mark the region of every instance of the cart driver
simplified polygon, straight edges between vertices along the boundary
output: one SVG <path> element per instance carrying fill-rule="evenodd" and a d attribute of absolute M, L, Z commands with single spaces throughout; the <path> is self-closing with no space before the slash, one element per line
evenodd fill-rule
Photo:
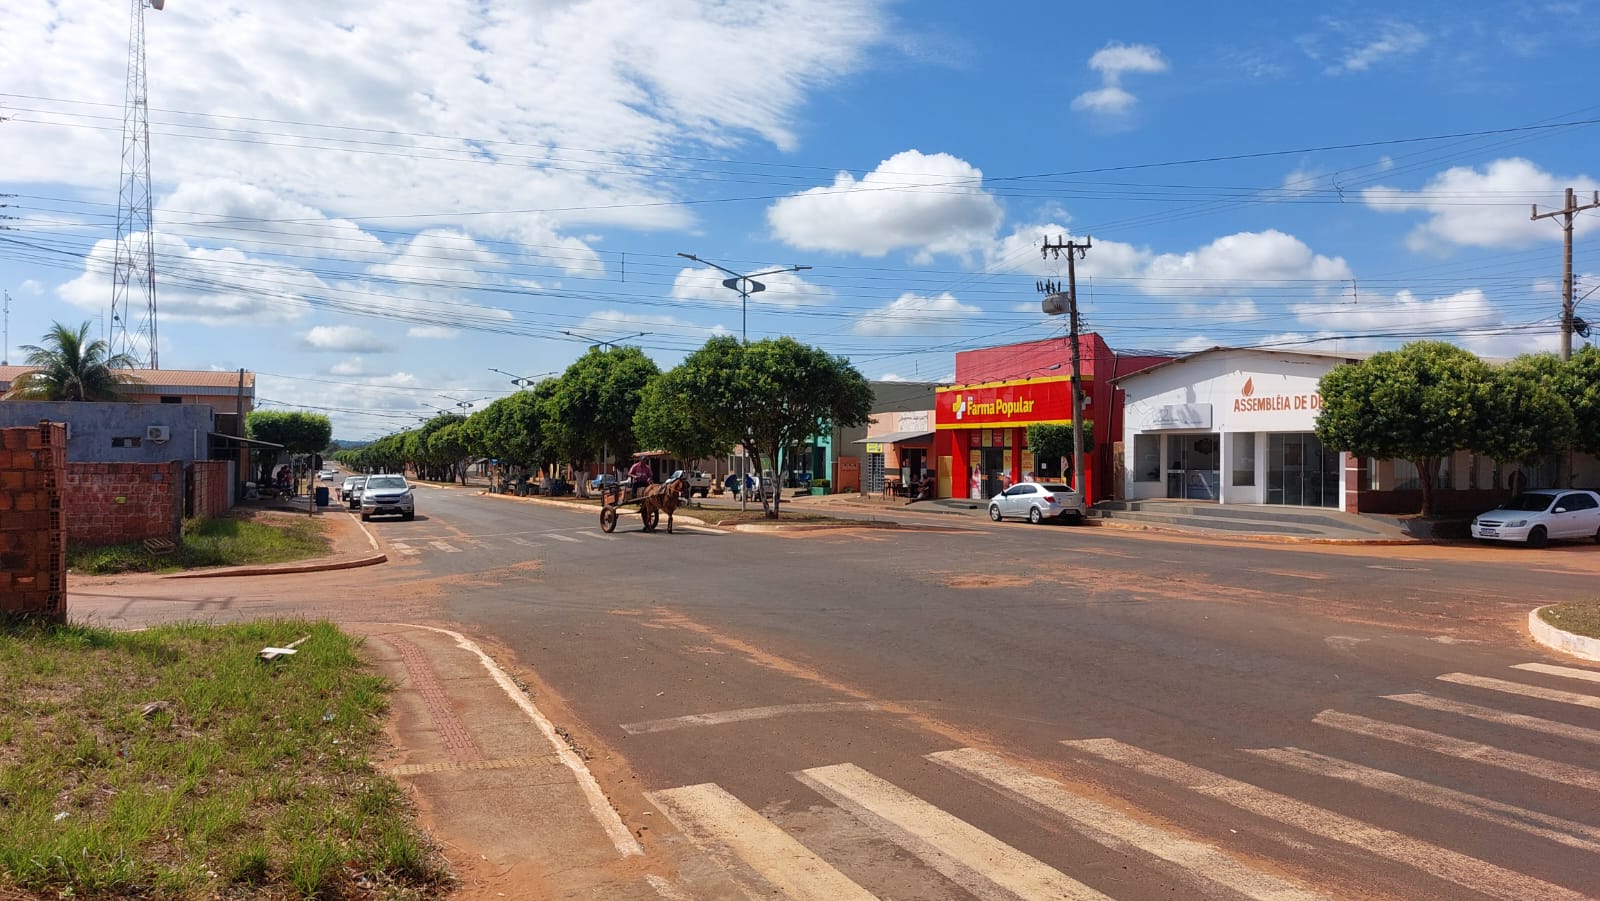
<path fill-rule="evenodd" d="M 632 492 L 631 496 L 636 498 L 642 494 L 652 481 L 653 475 L 651 468 L 645 460 L 640 459 L 633 464 L 627 472 L 631 482 Z"/>

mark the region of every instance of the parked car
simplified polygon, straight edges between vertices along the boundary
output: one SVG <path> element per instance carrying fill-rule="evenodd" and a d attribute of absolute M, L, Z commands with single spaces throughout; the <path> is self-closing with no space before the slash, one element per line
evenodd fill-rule
<path fill-rule="evenodd" d="M 368 477 L 364 476 L 356 476 L 346 481 L 344 486 L 343 497 L 349 508 L 354 510 L 359 508 L 361 492 Z"/>
<path fill-rule="evenodd" d="M 1592 491 L 1568 489 L 1538 489 L 1522 493 L 1496 509 L 1477 515 L 1471 526 L 1472 536 L 1480 540 L 1522 542 L 1531 547 L 1544 547 L 1550 539 L 1593 539 L 1600 543 L 1600 495 Z"/>
<path fill-rule="evenodd" d="M 320 481 L 333 481 L 337 476 L 337 471 L 330 469 L 323 469 L 317 474 Z"/>
<path fill-rule="evenodd" d="M 601 491 L 609 489 L 614 489 L 617 485 L 619 480 L 617 474 L 613 473 L 603 473 L 590 480 L 589 487 L 592 491 Z"/>
<path fill-rule="evenodd" d="M 413 490 L 402 475 L 373 475 L 368 478 L 361 490 L 360 503 L 360 516 L 365 522 L 378 515 L 398 515 L 405 520 L 413 520 L 416 514 Z"/>
<path fill-rule="evenodd" d="M 348 501 L 349 497 L 361 479 L 359 476 L 350 476 L 345 479 L 337 489 L 337 495 L 339 500 L 344 501 Z"/>
<path fill-rule="evenodd" d="M 709 473 L 701 471 L 689 471 L 679 470 L 672 473 L 668 480 L 676 478 L 683 478 L 687 480 L 689 487 L 689 493 L 691 497 L 696 494 L 703 498 L 709 495 L 712 484 L 712 479 Z"/>
<path fill-rule="evenodd" d="M 1023 482 L 1008 488 L 991 498 L 988 509 L 991 520 L 998 522 L 1007 516 L 1023 517 L 1036 524 L 1049 520 L 1065 519 L 1074 523 L 1081 522 L 1086 513 L 1086 508 L 1080 494 L 1065 484 L 1053 483 Z"/>

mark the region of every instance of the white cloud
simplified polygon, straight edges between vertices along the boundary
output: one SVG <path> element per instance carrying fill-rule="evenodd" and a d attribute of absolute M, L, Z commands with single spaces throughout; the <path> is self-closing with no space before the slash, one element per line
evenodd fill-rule
<path fill-rule="evenodd" d="M 443 326 L 413 326 L 407 330 L 407 337 L 422 339 L 446 339 L 455 337 L 458 333 L 456 329 Z"/>
<path fill-rule="evenodd" d="M 1199 249 L 1179 254 L 1162 254 L 1150 259 L 1142 274 L 1145 291 L 1152 293 L 1207 293 L 1231 290 L 1247 291 L 1264 283 L 1303 282 L 1334 282 L 1351 278 L 1352 273 L 1345 260 L 1316 254 L 1302 241 L 1277 229 L 1261 232 L 1243 232 L 1219 238 Z"/>
<path fill-rule="evenodd" d="M 43 292 L 43 288 L 40 282 L 34 279 L 26 279 L 19 284 L 19 292 L 33 296 L 40 296 Z"/>
<path fill-rule="evenodd" d="M 315 326 L 302 336 L 302 343 L 309 349 L 320 351 L 355 353 L 380 353 L 391 352 L 396 349 L 394 345 L 375 334 L 369 329 L 355 326 L 342 325 L 338 326 Z"/>
<path fill-rule="evenodd" d="M 1101 88 L 1082 93 L 1072 100 L 1072 108 L 1098 116 L 1103 122 L 1123 122 L 1137 104 L 1137 98 L 1121 86 L 1124 74 L 1158 74 L 1168 70 L 1168 63 L 1157 48 L 1151 45 L 1111 42 L 1091 56 L 1087 66 L 1101 75 L 1102 83 Z"/>
<path fill-rule="evenodd" d="M 179 223 L 187 239 L 212 241 L 252 251 L 281 251 L 287 244 L 297 253 L 309 249 L 356 263 L 381 259 L 389 254 L 382 241 L 348 220 L 330 218 L 315 208 L 254 185 L 223 178 L 204 178 L 181 183 L 172 194 L 162 200 L 156 213 L 159 221 L 170 216 Z"/>
<path fill-rule="evenodd" d="M 878 258 L 894 250 L 911 249 L 923 257 L 935 254 L 960 254 L 979 249 L 991 240 L 1003 217 L 999 203 L 982 188 L 982 172 L 963 160 L 945 153 L 924 154 L 914 149 L 895 154 L 858 180 L 848 172 L 839 173 L 831 186 L 814 188 L 775 202 L 766 213 L 775 237 L 801 249 L 834 251 Z"/>
<path fill-rule="evenodd" d="M 715 336 L 731 334 L 731 330 L 722 325 L 704 326 L 669 315 L 643 315 L 614 309 L 596 312 L 584 318 L 572 330 L 580 340 L 585 340 L 584 336 L 620 340 L 622 335 L 646 334 L 625 340 L 622 344 L 659 343 L 663 339 L 682 339 L 697 345 Z"/>
<path fill-rule="evenodd" d="M 346 359 L 334 364 L 329 370 L 330 374 L 342 376 L 359 375 L 365 373 L 365 359 L 359 356 Z"/>
<path fill-rule="evenodd" d="M 1329 66 L 1326 71 L 1330 74 L 1366 71 L 1380 62 L 1416 53 L 1428 44 L 1428 36 L 1415 26 L 1401 22 L 1387 22 L 1379 25 L 1376 33 L 1365 37 L 1356 45 L 1347 49 L 1337 63 Z"/>
<path fill-rule="evenodd" d="M 1408 245 L 1418 252 L 1439 251 L 1452 246 L 1485 247 L 1524 247 L 1542 241 L 1560 241 L 1563 232 L 1556 222 L 1529 219 L 1529 206 L 1538 203 L 1541 213 L 1564 205 L 1564 188 L 1573 187 L 1585 195 L 1600 187 L 1600 179 L 1588 176 L 1555 176 L 1526 159 L 1511 158 L 1494 161 L 1483 168 L 1454 167 L 1436 175 L 1417 192 L 1382 186 L 1365 190 L 1362 197 L 1370 208 L 1386 212 L 1422 211 L 1429 217 L 1408 235 Z M 1574 219 L 1574 234 L 1588 234 L 1600 227 L 1600 217 L 1581 214 Z"/>
<path fill-rule="evenodd" d="M 161 319 L 234 326 L 281 322 L 301 317 L 312 308 L 304 297 L 325 292 L 328 286 L 316 275 L 300 268 L 250 257 L 239 250 L 192 247 L 185 241 L 158 231 L 156 237 L 158 308 Z M 57 288 L 60 298 L 80 308 L 104 311 L 115 253 L 113 240 L 97 241 L 86 260 L 84 273 Z"/>
<path fill-rule="evenodd" d="M 884 307 L 862 314 L 857 318 L 853 330 L 856 334 L 874 336 L 937 336 L 957 334 L 970 328 L 982 311 L 977 307 L 960 303 L 954 296 L 947 292 L 934 296 L 924 296 L 907 292 Z"/>

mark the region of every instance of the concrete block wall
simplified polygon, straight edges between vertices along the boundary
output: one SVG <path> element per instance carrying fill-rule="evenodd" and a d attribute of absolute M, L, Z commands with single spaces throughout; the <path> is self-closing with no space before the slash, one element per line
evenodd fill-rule
<path fill-rule="evenodd" d="M 165 463 L 67 463 L 64 497 L 68 536 L 71 541 L 89 545 L 124 544 L 155 537 L 177 540 L 180 536 L 185 497 L 185 469 L 181 460 Z"/>
<path fill-rule="evenodd" d="M 223 514 L 230 508 L 232 500 L 231 479 L 232 464 L 228 461 L 196 461 L 188 466 L 189 487 L 185 511 L 185 516 L 214 517 Z"/>
<path fill-rule="evenodd" d="M 63 498 L 66 434 L 64 424 L 43 422 L 33 427 L 0 428 L 0 614 L 35 616 L 58 622 L 66 621 L 66 535 Z"/>

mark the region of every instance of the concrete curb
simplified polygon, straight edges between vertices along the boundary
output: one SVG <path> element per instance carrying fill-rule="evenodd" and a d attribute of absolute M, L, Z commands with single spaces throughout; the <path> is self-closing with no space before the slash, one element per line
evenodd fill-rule
<path fill-rule="evenodd" d="M 287 564 L 280 566 L 243 567 L 227 569 L 207 570 L 166 575 L 162 579 L 186 579 L 310 573 L 358 568 L 380 564 L 387 561 L 387 554 L 380 553 L 366 557 L 337 561 L 325 561 L 307 564 Z"/>
<path fill-rule="evenodd" d="M 1600 662 L 1600 639 L 1583 636 L 1560 629 L 1544 621 L 1538 614 L 1546 607 L 1539 607 L 1530 612 L 1528 622 L 1530 633 L 1535 640 L 1544 645 L 1589 661 Z"/>

